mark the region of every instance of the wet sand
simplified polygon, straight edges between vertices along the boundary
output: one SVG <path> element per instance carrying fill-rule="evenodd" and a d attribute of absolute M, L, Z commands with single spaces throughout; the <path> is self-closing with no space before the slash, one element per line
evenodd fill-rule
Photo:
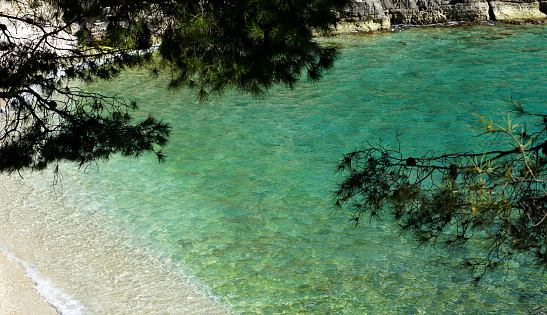
<path fill-rule="evenodd" d="M 35 283 L 30 278 L 26 276 L 26 270 L 17 262 L 4 254 L 0 251 L 0 314 L 20 315 L 37 314 L 49 315 L 50 314 L 58 314 L 55 308 L 48 304 L 38 293 L 35 287 Z"/>

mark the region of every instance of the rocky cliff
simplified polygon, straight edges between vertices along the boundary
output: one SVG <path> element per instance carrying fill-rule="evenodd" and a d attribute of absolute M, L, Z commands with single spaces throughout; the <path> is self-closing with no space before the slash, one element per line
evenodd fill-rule
<path fill-rule="evenodd" d="M 451 21 L 484 21 L 488 20 L 499 21 L 513 21 L 522 20 L 547 21 L 547 0 L 356 0 L 352 8 L 341 14 L 341 22 L 338 28 L 338 32 L 387 30 L 393 25 L 402 24 L 415 24 L 419 25 L 450 22 Z"/>

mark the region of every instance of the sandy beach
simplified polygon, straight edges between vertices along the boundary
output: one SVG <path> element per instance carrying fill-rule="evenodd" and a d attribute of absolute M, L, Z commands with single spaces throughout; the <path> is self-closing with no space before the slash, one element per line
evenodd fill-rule
<path fill-rule="evenodd" d="M 18 262 L 11 258 L 7 257 L 5 253 L 0 252 L 0 314 L 8 314 L 12 315 L 17 314 L 25 315 L 32 314 L 58 314 L 55 308 L 48 304 L 37 292 L 35 283 L 28 277 L 25 270 Z M 6 3 L 0 2 L 0 10 L 7 11 L 10 9 Z M 5 104 L 0 103 L 0 107 Z"/>
<path fill-rule="evenodd" d="M 26 271 L 20 264 L 0 251 L 0 314 L 20 315 L 37 314 L 41 314 L 45 315 L 52 314 L 58 314 L 55 308 L 48 304 L 36 291 L 35 284 L 30 278 L 26 276 Z"/>

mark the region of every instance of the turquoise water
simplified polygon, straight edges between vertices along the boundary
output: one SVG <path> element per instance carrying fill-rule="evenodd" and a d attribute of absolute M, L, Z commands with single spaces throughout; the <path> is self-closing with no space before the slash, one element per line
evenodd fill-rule
<path fill-rule="evenodd" d="M 473 113 L 503 124 L 512 98 L 534 109 L 544 109 L 547 86 L 547 26 L 495 26 L 448 28 L 414 28 L 402 32 L 372 35 L 347 35 L 320 40 L 340 44 L 343 52 L 334 69 L 318 84 L 301 84 L 293 91 L 278 87 L 261 100 L 230 93 L 200 105 L 188 91 L 167 92 L 165 77 L 151 79 L 145 71 L 126 72 L 117 80 L 89 86 L 92 90 L 132 98 L 141 105 L 142 115 L 150 113 L 173 124 L 173 133 L 165 164 L 158 164 L 152 155 L 136 160 L 117 158 L 81 171 L 64 165 L 61 185 L 66 203 L 77 209 L 70 212 L 100 231 L 107 225 L 111 235 L 93 246 L 123 247 L 129 257 L 153 256 L 174 275 L 185 274 L 222 304 L 241 314 L 442 314 L 511 313 L 527 311 L 547 299 L 546 275 L 522 262 L 513 262 L 508 269 L 488 277 L 474 288 L 470 272 L 462 268 L 462 255 L 473 255 L 472 251 L 437 248 L 418 248 L 409 235 L 400 235 L 387 219 L 355 228 L 346 213 L 333 212 L 331 196 L 339 179 L 334 170 L 340 156 L 369 142 L 395 146 L 395 134 L 399 132 L 403 151 L 411 155 L 431 150 L 441 153 L 480 147 L 487 142 L 476 137 L 485 128 Z M 77 285 L 63 284 L 60 270 L 46 272 L 56 285 L 82 303 L 87 310 L 98 313 L 106 309 L 115 311 L 133 303 L 109 283 L 118 304 L 105 306 L 100 298 L 72 291 Z M 154 284 L 155 276 L 136 277 L 135 286 L 144 287 L 139 295 L 151 294 L 141 282 Z M 178 291 L 163 292 L 157 285 L 153 293 L 177 304 L 166 297 Z M 171 313 L 173 305 L 154 306 L 158 313 Z M 52 231 L 64 235 L 62 222 L 52 222 Z M 63 255 L 73 256 L 73 249 L 61 249 Z M 108 273 L 108 267 L 93 273 Z"/>

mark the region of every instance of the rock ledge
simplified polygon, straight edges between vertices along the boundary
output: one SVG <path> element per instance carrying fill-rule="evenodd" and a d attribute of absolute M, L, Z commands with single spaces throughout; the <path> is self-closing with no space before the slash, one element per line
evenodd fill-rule
<path fill-rule="evenodd" d="M 341 21 L 336 29 L 335 33 L 384 31 L 391 29 L 392 25 L 407 24 L 422 25 L 444 23 L 455 21 L 465 22 L 494 21 L 503 21 L 507 22 L 520 21 L 534 21 L 543 22 L 547 21 L 547 0 L 413 0 L 356 0 L 352 7 L 345 12 L 340 13 Z"/>

